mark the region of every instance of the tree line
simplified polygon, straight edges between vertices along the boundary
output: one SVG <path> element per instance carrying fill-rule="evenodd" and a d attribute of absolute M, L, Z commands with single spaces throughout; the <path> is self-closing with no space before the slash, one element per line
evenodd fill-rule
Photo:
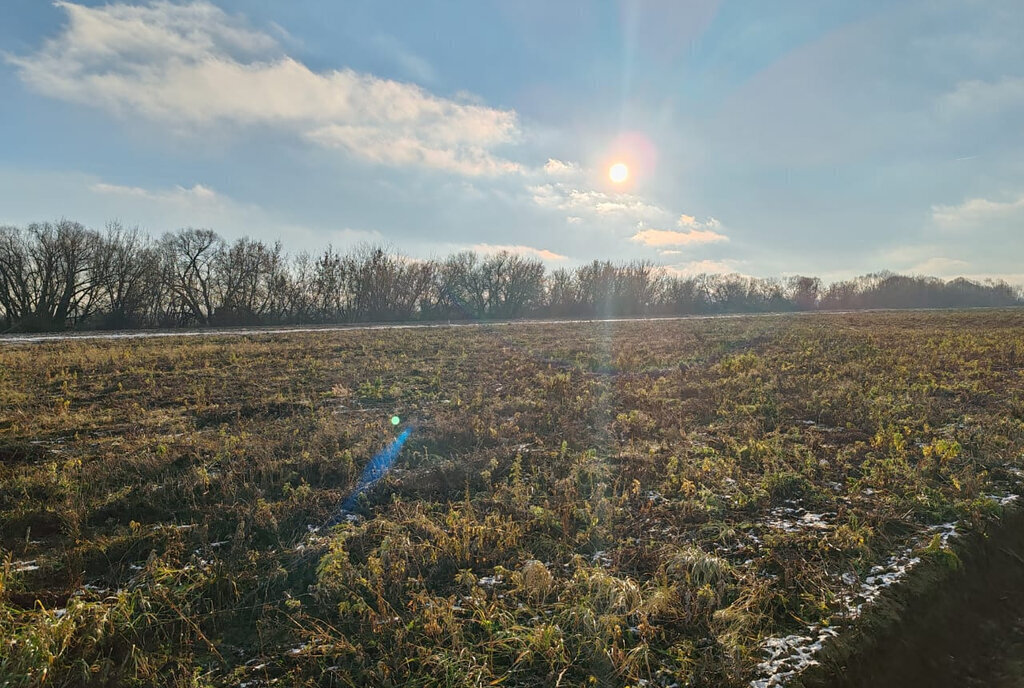
<path fill-rule="evenodd" d="M 712 274 L 678 277 L 648 261 L 617 262 L 595 261 L 575 268 L 547 271 L 540 260 L 507 252 L 484 255 L 467 251 L 432 260 L 412 259 L 380 247 L 364 246 L 344 253 L 329 247 L 318 253 L 286 254 L 281 246 L 243 237 L 229 243 L 212 230 L 187 228 L 155 238 L 113 222 L 102 232 L 69 220 L 0 228 L 0 329 L 11 331 L 52 331 L 72 328 L 115 329 L 242 325 L 548 317 L 616 317 L 924 307 L 983 307 L 1021 305 L 1022 291 L 1003 282 L 940 279 L 883 272 L 825 286 L 818 278 L 799 276 L 781 279 Z"/>

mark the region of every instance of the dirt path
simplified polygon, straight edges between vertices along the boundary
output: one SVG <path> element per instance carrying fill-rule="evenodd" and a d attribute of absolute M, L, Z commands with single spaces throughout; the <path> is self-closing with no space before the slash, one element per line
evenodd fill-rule
<path fill-rule="evenodd" d="M 845 315 L 865 313 L 910 312 L 955 311 L 959 309 L 927 308 L 907 309 L 866 309 L 855 311 L 794 311 L 788 312 L 699 314 L 674 316 L 629 317 L 613 318 L 585 318 L 497 320 L 479 320 L 373 323 L 304 326 L 300 325 L 246 327 L 217 327 L 201 329 L 127 330 L 111 331 L 82 331 L 59 333 L 27 334 L 0 334 L 0 344 L 32 344 L 75 339 L 96 340 L 137 339 L 171 337 L 237 336 L 356 330 L 428 329 L 512 325 L 557 325 L 581 323 L 616 323 L 638 321 L 710 320 L 783 317 L 812 317 L 822 315 Z M 973 308 L 972 311 L 1001 310 L 986 308 Z"/>

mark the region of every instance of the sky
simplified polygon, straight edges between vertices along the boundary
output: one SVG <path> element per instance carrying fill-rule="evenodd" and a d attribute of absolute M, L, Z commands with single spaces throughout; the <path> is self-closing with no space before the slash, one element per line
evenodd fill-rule
<path fill-rule="evenodd" d="M 458 250 L 511 250 L 562 268 L 597 259 L 653 261 L 676 274 L 722 272 L 761 276 L 816 275 L 830 281 L 881 270 L 1024 283 L 1024 5 L 1020 0 L 775 0 L 696 0 L 403 2 L 306 0 L 216 0 L 193 2 L 55 2 L 6 0 L 0 39 L 0 225 L 73 218 L 96 228 L 114 219 L 157 236 L 186 226 L 213 228 L 229 240 L 244 236 L 282 243 L 291 253 L 378 243 L 414 257 L 439 257 Z M 617 162 L 629 167 L 626 182 L 612 182 L 608 169 Z"/>

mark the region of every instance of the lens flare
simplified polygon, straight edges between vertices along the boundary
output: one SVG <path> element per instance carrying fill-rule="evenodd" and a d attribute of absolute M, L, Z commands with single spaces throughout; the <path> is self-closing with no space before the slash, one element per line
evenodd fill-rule
<path fill-rule="evenodd" d="M 376 454 L 364 469 L 359 482 L 356 488 L 343 503 L 339 512 L 327 525 L 337 524 L 345 514 L 352 511 L 358 503 L 359 496 L 371 487 L 389 471 L 407 440 L 412 433 L 412 427 L 406 427 L 388 446 Z"/>
<path fill-rule="evenodd" d="M 612 182 L 618 184 L 625 182 L 629 176 L 629 168 L 625 163 L 619 162 L 612 165 L 609 170 L 609 177 Z"/>
<path fill-rule="evenodd" d="M 399 416 L 395 415 L 390 418 L 391 425 L 395 426 L 399 425 L 401 421 Z"/>

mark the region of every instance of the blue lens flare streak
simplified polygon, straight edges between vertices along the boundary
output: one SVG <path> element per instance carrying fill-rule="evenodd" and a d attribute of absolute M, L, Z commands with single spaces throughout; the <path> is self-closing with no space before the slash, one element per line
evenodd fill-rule
<path fill-rule="evenodd" d="M 386 447 L 376 454 L 364 469 L 359 482 L 352 494 L 343 502 L 338 518 L 354 509 L 361 494 L 371 487 L 388 472 L 397 458 L 405 443 L 412 434 L 413 429 L 411 426 L 406 428 Z"/>

